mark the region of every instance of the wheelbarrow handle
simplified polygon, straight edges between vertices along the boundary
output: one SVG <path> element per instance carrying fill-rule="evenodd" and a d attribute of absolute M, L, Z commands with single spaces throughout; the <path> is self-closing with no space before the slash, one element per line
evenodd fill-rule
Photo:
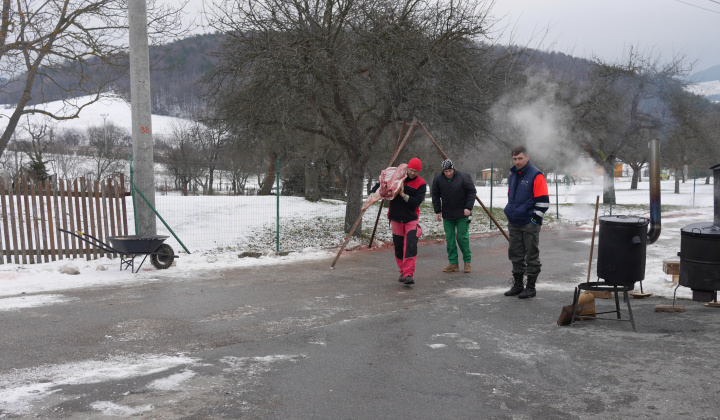
<path fill-rule="evenodd" d="M 81 240 L 101 250 L 110 253 L 112 253 L 123 254 L 111 246 L 103 242 L 91 235 L 84 233 L 80 235 L 70 231 L 58 227 L 58 230 L 76 237 Z M 83 237 L 87 236 L 102 245 L 99 245 Z"/>

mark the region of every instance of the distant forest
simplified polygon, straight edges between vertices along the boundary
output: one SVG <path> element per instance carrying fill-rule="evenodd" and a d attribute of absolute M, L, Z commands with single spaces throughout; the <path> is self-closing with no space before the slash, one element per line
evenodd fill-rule
<path fill-rule="evenodd" d="M 162 46 L 150 47 L 152 110 L 153 114 L 189 118 L 193 116 L 198 107 L 202 107 L 202 78 L 210 71 L 217 61 L 214 54 L 220 47 L 222 34 L 217 33 L 191 36 Z M 527 59 L 532 61 L 530 67 L 538 72 L 550 72 L 558 74 L 569 80 L 578 79 L 587 73 L 591 63 L 587 60 L 556 52 L 546 52 L 535 50 Z M 122 76 L 119 82 L 114 88 L 115 92 L 124 96 L 129 100 L 130 96 L 128 68 L 117 69 Z M 46 101 L 65 99 L 61 96 L 68 93 L 60 89 L 48 90 L 47 84 L 43 90 Z M 11 104 L 16 103 L 19 92 L 0 93 L 0 103 Z M 63 84 L 62 78 L 54 74 L 55 82 Z"/>

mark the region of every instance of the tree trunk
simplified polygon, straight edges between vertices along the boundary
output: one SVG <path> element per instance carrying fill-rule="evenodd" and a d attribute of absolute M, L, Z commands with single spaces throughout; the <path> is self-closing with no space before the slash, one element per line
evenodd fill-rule
<path fill-rule="evenodd" d="M 633 173 L 631 181 L 631 185 L 630 189 L 633 190 L 637 190 L 639 178 L 640 170 L 633 167 Z"/>
<path fill-rule="evenodd" d="M 360 215 L 361 215 L 364 166 L 358 159 L 350 159 L 350 164 L 348 168 L 347 196 L 346 211 L 344 227 L 344 232 L 348 233 Z M 355 236 L 361 236 L 362 226 L 362 221 L 360 221 L 353 234 Z"/>
<path fill-rule="evenodd" d="M 214 180 L 214 168 L 210 167 L 208 170 L 208 184 L 207 195 L 214 195 L 214 186 L 213 188 Z"/>
<path fill-rule="evenodd" d="M 267 173 L 261 188 L 258 195 L 271 195 L 272 191 L 273 184 L 275 183 L 275 177 L 277 168 L 276 165 L 277 154 L 273 153 L 269 153 L 269 159 L 270 161 L 268 167 Z"/>
<path fill-rule="evenodd" d="M 314 162 L 307 162 L 305 165 L 305 190 L 304 195 L 305 199 L 311 202 L 316 202 L 320 200 L 319 181 L 319 175 L 316 166 Z"/>
<path fill-rule="evenodd" d="M 676 168 L 675 173 L 674 192 L 675 194 L 679 194 L 680 192 L 679 190 L 680 178 L 682 175 L 682 171 Z"/>
<path fill-rule="evenodd" d="M 710 184 L 710 176 L 709 173 L 706 177 L 705 185 L 706 183 L 706 185 Z"/>
<path fill-rule="evenodd" d="M 604 176 L 603 179 L 603 204 L 616 204 L 614 188 L 612 188 L 613 183 L 614 171 L 612 167 L 608 165 L 603 165 Z"/>

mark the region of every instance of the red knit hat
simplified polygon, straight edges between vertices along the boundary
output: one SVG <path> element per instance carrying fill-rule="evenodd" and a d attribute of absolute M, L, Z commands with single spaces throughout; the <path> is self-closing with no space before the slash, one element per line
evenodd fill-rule
<path fill-rule="evenodd" d="M 411 169 L 417 170 L 418 172 L 422 170 L 422 164 L 421 160 L 417 158 L 412 158 L 407 165 L 408 168 Z"/>

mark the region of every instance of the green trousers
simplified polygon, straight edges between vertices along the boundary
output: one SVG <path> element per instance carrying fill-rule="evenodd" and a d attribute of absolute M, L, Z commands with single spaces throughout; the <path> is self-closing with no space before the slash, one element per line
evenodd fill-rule
<path fill-rule="evenodd" d="M 447 219 L 443 219 L 443 225 L 446 238 L 446 243 L 449 262 L 451 264 L 459 264 L 457 247 L 459 246 L 462 253 L 464 263 L 471 263 L 471 253 L 469 241 L 469 230 L 468 217 L 464 217 L 462 218 L 453 220 Z"/>

